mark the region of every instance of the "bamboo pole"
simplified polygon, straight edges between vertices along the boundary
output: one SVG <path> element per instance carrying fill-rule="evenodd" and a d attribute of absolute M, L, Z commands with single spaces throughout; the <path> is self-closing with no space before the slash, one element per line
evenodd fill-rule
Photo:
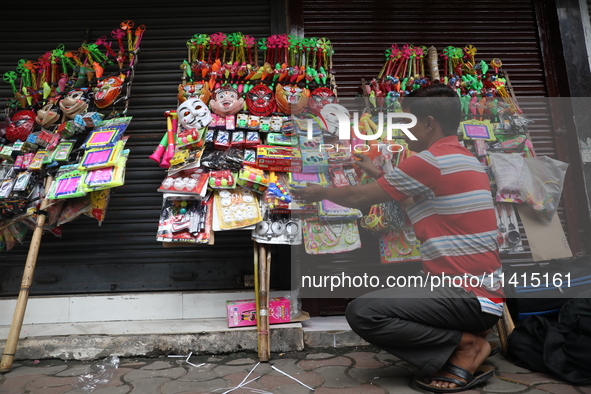
<path fill-rule="evenodd" d="M 504 305 L 502 318 L 505 325 L 506 335 L 508 336 L 511 334 L 515 327 L 515 325 L 512 319 L 511 315 L 509 311 L 506 302 Z"/>
<path fill-rule="evenodd" d="M 0 364 L 0 373 L 6 373 L 11 371 L 19 337 L 26 309 L 30 288 L 36 265 L 44 224 L 46 219 L 46 215 L 41 213 L 37 215 L 36 226 L 32 236 L 30 245 L 17 302 L 5 347 Z M 48 176 L 46 180 L 45 191 L 46 195 L 53 181 L 53 176 Z M 43 210 L 48 206 L 49 200 L 44 197 L 39 210 Z"/>
<path fill-rule="evenodd" d="M 259 259 L 259 313 L 257 316 L 257 320 L 259 348 L 259 360 L 262 362 L 268 362 L 270 357 L 269 338 L 269 321 L 268 317 L 269 309 L 269 297 L 268 290 L 269 286 L 267 280 L 267 258 L 266 247 L 263 245 L 259 245 L 259 251 L 258 255 Z"/>
<path fill-rule="evenodd" d="M 267 247 L 266 266 L 266 272 L 267 276 L 266 281 L 267 286 L 266 290 L 267 290 L 266 306 L 268 311 L 270 310 L 270 284 L 271 262 L 271 249 Z M 270 340 L 271 342 L 271 337 L 269 317 L 269 312 L 265 318 L 266 326 L 268 331 L 268 335 L 266 337 L 267 359 L 270 359 L 271 345 Z"/>
<path fill-rule="evenodd" d="M 260 314 L 260 306 L 259 302 L 260 298 L 259 283 L 259 256 L 258 245 L 256 241 L 254 241 L 254 281 L 255 303 L 256 312 L 257 342 L 257 353 L 260 354 L 261 342 L 258 334 L 260 330 L 261 319 L 259 318 Z"/>
<path fill-rule="evenodd" d="M 496 327 L 498 332 L 501 348 L 501 350 L 503 355 L 507 355 L 508 351 L 507 337 L 504 324 L 502 317 L 501 318 L 496 324 Z"/>
<path fill-rule="evenodd" d="M 508 352 L 508 337 L 512 332 L 514 330 L 515 326 L 507 306 L 505 302 L 503 309 L 502 315 L 497 324 L 497 329 L 499 334 L 499 338 L 501 343 L 501 350 L 505 356 Z"/>

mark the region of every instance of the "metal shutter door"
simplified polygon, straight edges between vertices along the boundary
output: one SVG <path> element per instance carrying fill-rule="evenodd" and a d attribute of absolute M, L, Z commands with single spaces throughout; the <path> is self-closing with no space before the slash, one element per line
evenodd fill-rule
<path fill-rule="evenodd" d="M 176 108 L 177 87 L 182 75 L 179 66 L 186 57 L 186 41 L 195 33 L 240 32 L 259 38 L 275 34 L 284 26 L 284 11 L 271 0 L 255 0 L 247 2 L 228 0 L 221 6 L 215 3 L 198 2 L 155 5 L 151 3 L 141 7 L 121 6 L 120 2 L 79 5 L 65 9 L 51 5 L 31 11 L 24 8 L 28 5 L 13 3 L 2 8 L 6 17 L 0 27 L 0 70 L 4 72 L 14 70 L 20 58 L 33 60 L 63 42 L 67 51 L 77 49 L 85 38 L 92 43 L 101 35 L 108 35 L 124 20 L 133 20 L 137 25 L 145 24 L 147 29 L 142 41 L 128 113 L 133 119 L 125 134 L 131 137 L 126 146 L 131 152 L 128 162 L 125 186 L 113 189 L 105 221 L 100 228 L 94 219 L 83 217 L 64 226 L 62 240 L 47 234 L 43 236 L 31 294 L 62 294 L 83 292 L 218 289 L 240 288 L 239 279 L 252 271 L 252 244 L 249 231 L 216 233 L 216 246 L 165 248 L 154 239 L 163 196 L 156 190 L 164 177 L 165 172 L 148 158 L 166 130 L 164 111 Z M 20 244 L 9 252 L 0 253 L 0 294 L 16 294 L 29 246 Z M 274 264 L 273 276 L 275 284 L 284 278 L 280 264 Z M 0 82 L 0 97 L 11 97 L 12 93 L 8 84 Z"/>
<path fill-rule="evenodd" d="M 350 2 L 339 2 L 332 0 L 303 0 L 303 32 L 306 36 L 325 37 L 330 39 L 334 47 L 334 66 L 339 97 L 353 97 L 361 94 L 360 83 L 362 77 L 369 81 L 378 74 L 383 64 L 384 52 L 392 43 L 434 46 L 440 51 L 448 45 L 462 47 L 468 44 L 474 45 L 478 50 L 476 58 L 489 61 L 498 56 L 503 62 L 503 69 L 509 74 L 513 88 L 527 116 L 536 120 L 529 130 L 537 153 L 557 158 L 557 149 L 551 120 L 548 115 L 549 111 L 533 102 L 528 108 L 527 97 L 548 97 L 534 4 L 529 0 L 500 1 L 478 0 L 468 2 L 457 0 L 442 0 L 413 2 L 369 0 Z M 503 255 L 503 262 L 531 261 L 530 253 Z M 562 202 L 559 213 L 565 229 L 567 229 L 564 210 Z"/>

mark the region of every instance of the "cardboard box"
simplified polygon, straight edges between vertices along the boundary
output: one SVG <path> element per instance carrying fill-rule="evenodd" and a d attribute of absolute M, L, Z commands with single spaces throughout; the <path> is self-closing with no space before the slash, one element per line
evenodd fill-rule
<path fill-rule="evenodd" d="M 301 167 L 302 163 L 301 151 L 297 148 L 279 146 L 259 145 L 257 148 L 257 165 L 275 166 L 296 167 Z"/>
<path fill-rule="evenodd" d="M 256 319 L 256 305 L 254 299 L 249 299 L 245 300 L 236 300 L 226 301 L 227 307 L 227 311 L 228 327 L 235 327 L 252 326 L 257 324 Z M 269 299 L 269 324 L 284 323 L 290 322 L 290 301 L 284 297 L 279 297 Z"/>

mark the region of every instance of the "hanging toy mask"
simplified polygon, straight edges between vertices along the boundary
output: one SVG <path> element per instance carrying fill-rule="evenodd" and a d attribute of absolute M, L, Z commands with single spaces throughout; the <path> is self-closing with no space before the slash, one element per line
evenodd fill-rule
<path fill-rule="evenodd" d="M 119 95 L 121 91 L 125 77 L 122 73 L 118 76 L 113 76 L 103 79 L 99 82 L 94 90 L 94 101 L 97 107 L 101 109 L 105 108 L 113 104 L 115 100 Z"/>
<path fill-rule="evenodd" d="M 273 92 L 264 84 L 260 84 L 250 89 L 248 93 L 246 101 L 249 111 L 252 115 L 264 117 L 269 115 L 276 110 L 276 103 Z"/>
<path fill-rule="evenodd" d="M 59 103 L 59 107 L 66 115 L 69 119 L 74 119 L 76 115 L 81 114 L 87 110 L 89 105 L 90 101 L 89 93 L 87 89 L 77 89 L 69 92 L 67 96 L 62 99 Z"/>
<path fill-rule="evenodd" d="M 218 115 L 223 116 L 235 115 L 237 113 L 243 108 L 244 100 L 236 89 L 229 85 L 225 85 L 215 90 L 211 98 L 209 105 L 212 111 Z"/>
<path fill-rule="evenodd" d="M 35 120 L 37 124 L 41 125 L 41 126 L 46 128 L 52 125 L 58 121 L 61 115 L 61 111 L 56 101 L 51 100 L 46 103 L 42 108 L 37 111 Z"/>
<path fill-rule="evenodd" d="M 177 98 L 180 104 L 192 97 L 196 97 L 200 99 L 206 104 L 210 103 L 209 102 L 211 94 L 208 83 L 195 82 L 184 85 L 179 84 L 178 89 L 178 93 Z"/>
<path fill-rule="evenodd" d="M 287 115 L 295 114 L 299 114 L 307 104 L 311 92 L 305 88 L 301 88 L 296 85 L 288 85 L 284 86 L 280 84 L 277 84 L 276 89 L 276 99 L 279 110 Z"/>
<path fill-rule="evenodd" d="M 20 110 L 15 113 L 11 118 L 11 123 L 6 127 L 6 131 L 5 136 L 9 141 L 14 142 L 18 140 L 25 141 L 29 135 L 33 130 L 35 123 L 35 112 L 28 110 Z"/>
<path fill-rule="evenodd" d="M 211 113 L 210 111 L 203 101 L 197 98 L 189 98 L 178 106 L 177 111 L 180 124 L 187 129 L 194 129 L 198 130 L 202 129 L 210 123 L 212 119 Z"/>
<path fill-rule="evenodd" d="M 334 93 L 331 89 L 324 87 L 320 87 L 315 89 L 311 92 L 311 100 L 309 100 L 309 106 L 310 110 L 318 114 L 320 113 L 322 109 L 325 105 L 333 103 L 337 103 L 337 99 Z"/>

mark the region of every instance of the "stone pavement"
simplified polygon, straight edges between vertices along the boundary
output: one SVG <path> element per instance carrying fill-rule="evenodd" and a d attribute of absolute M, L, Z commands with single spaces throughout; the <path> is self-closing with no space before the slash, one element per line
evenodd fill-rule
<path fill-rule="evenodd" d="M 221 355 L 182 355 L 178 357 L 138 358 L 110 358 L 89 362 L 53 360 L 31 360 L 14 362 L 13 371 L 0 376 L 0 394 L 172 394 L 229 393 L 239 394 L 252 393 L 295 394 L 305 393 L 330 394 L 399 394 L 426 393 L 414 386 L 413 369 L 406 363 L 385 352 L 370 346 L 359 347 L 312 349 L 290 353 L 273 353 L 269 362 L 257 364 L 257 355 L 251 352 L 234 353 Z M 547 375 L 532 372 L 516 366 L 499 354 L 487 360 L 496 367 L 496 375 L 483 385 L 463 393 L 469 394 L 484 393 L 591 394 L 591 387 L 574 387 Z M 298 382 L 283 374 L 296 378 Z"/>

